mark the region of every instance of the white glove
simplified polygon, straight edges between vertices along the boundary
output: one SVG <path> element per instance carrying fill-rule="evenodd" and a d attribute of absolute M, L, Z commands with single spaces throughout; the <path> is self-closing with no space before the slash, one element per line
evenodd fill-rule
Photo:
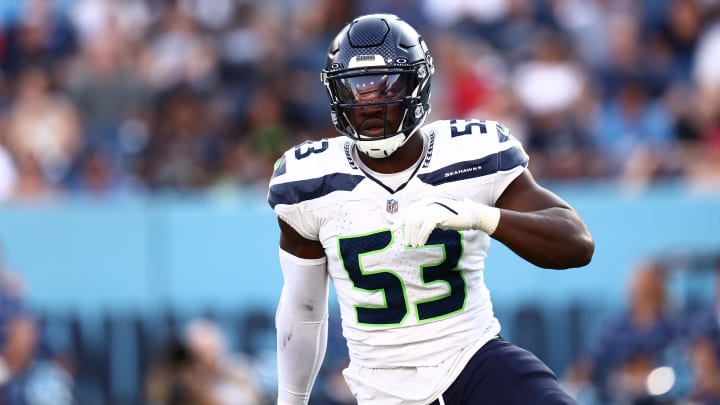
<path fill-rule="evenodd" d="M 403 245 L 417 247 L 425 244 L 431 233 L 435 228 L 448 229 L 461 231 L 468 230 L 480 230 L 490 235 L 495 231 L 500 219 L 500 212 L 498 208 L 489 206 L 469 200 L 459 201 L 441 197 L 424 198 L 414 203 L 407 209 L 406 213 L 393 223 L 391 230 L 394 232 L 404 226 Z"/>

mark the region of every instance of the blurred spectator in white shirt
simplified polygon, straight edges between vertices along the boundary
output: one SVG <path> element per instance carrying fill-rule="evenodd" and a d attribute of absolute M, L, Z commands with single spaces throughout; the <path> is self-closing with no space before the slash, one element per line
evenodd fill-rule
<path fill-rule="evenodd" d="M 194 374 L 196 381 L 203 389 L 209 398 L 218 405 L 230 405 L 234 404 L 257 405 L 267 403 L 254 374 L 251 362 L 241 354 L 230 352 L 222 330 L 213 322 L 206 319 L 197 319 L 192 321 L 185 327 L 184 334 L 185 340 L 194 361 Z"/>

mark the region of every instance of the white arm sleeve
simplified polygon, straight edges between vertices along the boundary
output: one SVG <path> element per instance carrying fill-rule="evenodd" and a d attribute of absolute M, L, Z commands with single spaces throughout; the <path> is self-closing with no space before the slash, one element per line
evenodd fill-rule
<path fill-rule="evenodd" d="M 276 314 L 278 383 L 278 403 L 290 405 L 304 405 L 308 403 L 311 390 L 324 358 L 327 344 L 328 312 L 328 278 L 326 258 L 314 259 L 306 259 L 297 257 L 280 249 L 279 256 L 284 282 Z"/>

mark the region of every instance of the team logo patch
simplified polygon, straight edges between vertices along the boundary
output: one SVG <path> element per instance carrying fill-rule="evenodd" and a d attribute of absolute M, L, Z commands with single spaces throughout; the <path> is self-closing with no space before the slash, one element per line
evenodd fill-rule
<path fill-rule="evenodd" d="M 394 199 L 388 199 L 387 201 L 386 208 L 387 212 L 392 214 L 397 212 L 399 208 L 398 201 Z"/>

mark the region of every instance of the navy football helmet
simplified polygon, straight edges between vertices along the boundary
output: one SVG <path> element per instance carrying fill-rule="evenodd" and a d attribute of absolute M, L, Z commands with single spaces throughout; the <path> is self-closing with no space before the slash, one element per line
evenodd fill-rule
<path fill-rule="evenodd" d="M 332 121 L 339 132 L 355 140 L 359 151 L 376 158 L 389 156 L 409 139 L 423 123 L 430 110 L 429 98 L 431 77 L 434 72 L 433 62 L 426 44 L 414 28 L 394 14 L 373 14 L 357 18 L 343 28 L 331 44 L 325 69 L 320 74 L 330 99 Z M 375 136 L 361 135 L 363 130 L 353 117 L 358 108 L 376 108 L 384 111 L 384 129 L 381 135 Z M 396 128 L 388 128 L 388 108 L 401 109 L 403 117 Z"/>

